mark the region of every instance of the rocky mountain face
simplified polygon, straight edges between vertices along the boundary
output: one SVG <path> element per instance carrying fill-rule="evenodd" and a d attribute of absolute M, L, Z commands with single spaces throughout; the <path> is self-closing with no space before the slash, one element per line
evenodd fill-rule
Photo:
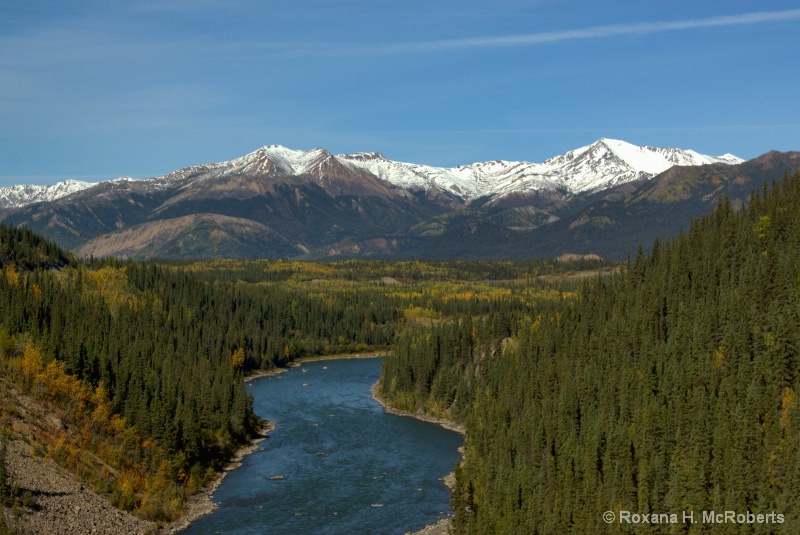
<path fill-rule="evenodd" d="M 67 180 L 53 185 L 44 186 L 32 185 L 17 185 L 8 187 L 0 188 L 0 209 L 9 208 L 15 208 L 38 202 L 44 202 L 53 201 L 84 189 L 94 186 L 94 183 L 71 180 Z"/>
<path fill-rule="evenodd" d="M 540 163 L 493 161 L 452 168 L 442 168 L 390 161 L 377 152 L 335 156 L 322 149 L 299 151 L 273 145 L 228 162 L 191 166 L 161 177 L 139 180 L 124 178 L 97 184 L 50 185 L 50 193 L 25 195 L 18 187 L 0 189 L 0 221 L 26 225 L 83 255 L 147 258 L 159 257 L 184 258 L 232 257 L 249 258 L 368 256 L 373 257 L 514 258 L 572 253 L 624 256 L 634 240 L 677 218 L 660 221 L 659 209 L 668 206 L 673 213 L 688 214 L 704 210 L 722 194 L 760 187 L 760 177 L 780 178 L 784 169 L 794 170 L 794 153 L 774 153 L 746 163 L 732 155 L 712 157 L 685 150 L 639 147 L 620 141 L 604 139 Z"/>

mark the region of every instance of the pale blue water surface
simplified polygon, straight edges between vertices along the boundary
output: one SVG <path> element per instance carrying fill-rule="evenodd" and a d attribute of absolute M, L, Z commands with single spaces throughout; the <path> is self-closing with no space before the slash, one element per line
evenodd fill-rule
<path fill-rule="evenodd" d="M 380 358 L 309 362 L 284 374 L 255 380 L 249 387 L 254 397 L 254 410 L 258 415 L 277 423 L 277 429 L 262 443 L 260 450 L 244 459 L 242 467 L 228 474 L 212 498 L 220 507 L 213 513 L 196 521 L 183 533 L 192 534 L 402 534 L 434 522 L 449 513 L 449 491 L 439 479 L 452 471 L 463 443 L 462 437 L 437 425 L 385 413 L 382 407 L 370 397 L 370 387 L 380 376 Z M 283 476 L 283 480 L 271 480 L 275 476 Z"/>

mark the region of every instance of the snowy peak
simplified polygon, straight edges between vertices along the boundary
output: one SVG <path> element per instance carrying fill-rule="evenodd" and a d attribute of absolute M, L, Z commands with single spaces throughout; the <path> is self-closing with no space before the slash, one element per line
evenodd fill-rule
<path fill-rule="evenodd" d="M 263 147 L 255 151 L 240 158 L 231 161 L 227 167 L 232 167 L 240 172 L 258 175 L 267 175 L 280 171 L 291 171 L 291 166 L 283 165 L 284 159 L 273 155 L 269 151 L 267 147 Z"/>
<path fill-rule="evenodd" d="M 603 138 L 592 144 L 550 159 L 541 164 L 526 162 L 513 162 L 498 160 L 448 168 L 442 168 L 390 161 L 379 155 L 343 155 L 337 156 L 353 165 L 364 167 L 381 179 L 405 188 L 437 189 L 448 192 L 466 200 L 482 197 L 499 197 L 518 192 L 531 192 L 545 189 L 573 193 L 597 191 L 635 180 L 651 178 L 675 165 L 699 165 L 715 163 L 736 164 L 744 160 L 729 154 L 719 157 L 713 157 L 682 149 L 641 147 L 622 141 Z"/>
<path fill-rule="evenodd" d="M 361 165 L 383 180 L 405 188 L 435 188 L 452 193 L 466 200 L 487 196 L 499 197 L 518 192 L 529 192 L 545 189 L 573 193 L 596 191 L 635 180 L 651 178 L 675 165 L 699 165 L 717 163 L 733 164 L 742 163 L 742 159 L 729 154 L 719 157 L 713 157 L 682 149 L 641 147 L 622 141 L 603 138 L 592 144 L 550 159 L 541 164 L 526 162 L 513 162 L 498 160 L 448 168 L 442 168 L 396 162 L 380 157 L 339 156 L 354 165 Z"/>
<path fill-rule="evenodd" d="M 542 163 L 516 162 L 497 160 L 447 168 L 391 161 L 378 152 L 363 152 L 334 155 L 321 148 L 304 151 L 291 149 L 278 145 L 265 146 L 234 160 L 188 167 L 163 176 L 143 180 L 121 179 L 104 183 L 106 191 L 136 189 L 154 191 L 176 188 L 185 189 L 205 181 L 238 175 L 277 180 L 293 177 L 304 177 L 336 191 L 344 191 L 343 184 L 347 184 L 350 191 L 376 191 L 374 183 L 361 188 L 356 184 L 379 180 L 387 186 L 415 190 L 438 190 L 467 202 L 480 197 L 498 198 L 511 194 L 547 190 L 570 194 L 598 191 L 632 181 L 651 178 L 675 165 L 692 166 L 717 163 L 738 164 L 744 160 L 730 154 L 717 157 L 703 155 L 691 150 L 638 146 L 623 141 L 603 138 L 592 144 L 549 159 Z M 0 189 L 0 208 L 15 208 L 41 201 L 51 201 L 96 185 L 84 182 L 66 181 L 52 186 L 15 186 Z"/>
<path fill-rule="evenodd" d="M 251 174 L 261 176 L 279 175 L 286 176 L 300 176 L 309 174 L 319 176 L 325 167 L 334 167 L 342 163 L 329 152 L 321 148 L 317 148 L 306 151 L 289 149 L 280 145 L 273 145 L 263 147 L 243 157 L 217 165 L 242 174 Z"/>
<path fill-rule="evenodd" d="M 719 163 L 737 164 L 742 163 L 742 159 L 729 154 L 719 157 L 706 156 L 691 150 L 687 150 L 668 148 L 658 148 L 646 146 L 636 146 L 623 141 L 607 139 L 601 139 L 594 145 L 602 145 L 628 164 L 645 172 L 656 174 L 664 171 L 673 165 L 692 166 Z"/>
<path fill-rule="evenodd" d="M 66 180 L 55 184 L 46 186 L 32 185 L 17 185 L 0 188 L 0 208 L 15 208 L 38 202 L 49 202 L 83 190 L 97 184 L 74 180 Z"/>
<path fill-rule="evenodd" d="M 544 175 L 562 178 L 565 188 L 574 193 L 597 191 L 639 179 L 649 179 L 675 165 L 694 166 L 717 163 L 732 164 L 742 163 L 742 159 L 729 154 L 721 157 L 706 156 L 690 150 L 637 146 L 623 141 L 603 138 L 591 145 L 579 148 L 562 155 L 550 159 L 541 164 Z"/>

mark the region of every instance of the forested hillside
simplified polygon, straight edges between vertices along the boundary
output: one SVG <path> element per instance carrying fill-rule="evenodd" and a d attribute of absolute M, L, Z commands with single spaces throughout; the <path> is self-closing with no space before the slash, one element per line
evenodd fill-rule
<path fill-rule="evenodd" d="M 631 259 L 622 273 L 586 282 L 577 296 L 552 309 L 539 309 L 515 321 L 496 314 L 475 322 L 472 318 L 402 337 L 385 364 L 381 393 L 405 408 L 421 407 L 459 419 L 467 426 L 465 461 L 457 470 L 457 486 L 452 495 L 458 533 L 650 533 L 795 533 L 800 519 L 800 412 L 797 407 L 800 330 L 800 173 L 753 197 L 748 207 L 735 212 L 726 201 L 671 242 L 654 244 L 652 253 Z M 703 511 L 773 514 L 770 524 L 708 523 Z M 622 511 L 644 515 L 677 513 L 678 524 L 659 527 L 619 524 Z M 617 520 L 606 525 L 602 513 L 612 511 Z M 694 523 L 683 523 L 683 513 L 694 513 Z"/>
<path fill-rule="evenodd" d="M 31 441 L 32 449 L 59 462 L 117 505 L 149 520 L 167 521 L 181 514 L 186 498 L 206 483 L 240 445 L 246 443 L 259 427 L 243 382 L 246 372 L 281 368 L 302 357 L 386 350 L 418 329 L 451 328 L 453 318 L 485 317 L 499 311 L 505 320 L 493 327 L 504 333 L 535 303 L 556 302 L 566 295 L 543 278 L 570 269 L 604 268 L 602 260 L 509 262 L 410 262 L 351 261 L 316 263 L 273 261 L 219 261 L 154 265 L 112 260 L 81 262 L 25 228 L 0 227 L 0 395 L 4 397 L 3 422 L 19 420 L 25 395 L 50 409 L 47 421 L 16 422 L 8 432 Z"/>
<path fill-rule="evenodd" d="M 12 264 L 22 269 L 31 270 L 36 268 L 63 267 L 68 264 L 76 264 L 72 257 L 54 243 L 26 228 L 20 228 L 10 227 L 0 224 L 0 268 Z"/>
<path fill-rule="evenodd" d="M 36 433 L 47 454 L 80 475 L 97 490 L 108 494 L 113 503 L 151 520 L 168 520 L 180 513 L 185 496 L 197 490 L 256 429 L 257 421 L 243 383 L 243 371 L 233 358 L 240 331 L 217 327 L 217 317 L 204 315 L 220 311 L 199 301 L 207 285 L 178 277 L 156 267 L 108 264 L 86 266 L 70 260 L 63 252 L 25 229 L 0 228 L 6 260 L 0 272 L 0 354 L 4 379 L 21 392 L 52 405 L 53 411 L 66 418 L 59 432 L 48 435 L 43 426 Z"/>

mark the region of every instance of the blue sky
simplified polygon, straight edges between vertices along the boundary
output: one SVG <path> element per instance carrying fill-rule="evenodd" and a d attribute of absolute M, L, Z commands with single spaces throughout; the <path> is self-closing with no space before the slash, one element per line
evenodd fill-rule
<path fill-rule="evenodd" d="M 143 178 L 167 173 L 188 165 L 232 159 L 265 145 L 279 144 L 296 149 L 322 147 L 334 153 L 379 151 L 391 159 L 446 167 L 496 159 L 539 162 L 604 137 L 622 139 L 635 144 L 687 148 L 714 155 L 729 152 L 749 159 L 770 150 L 800 150 L 800 4 L 780 1 L 522 0 L 465 1 L 331 0 L 255 1 L 238 0 L 20 1 L 0 0 L 0 186 L 18 183 L 46 184 L 69 178 L 94 181 L 125 176 Z"/>

